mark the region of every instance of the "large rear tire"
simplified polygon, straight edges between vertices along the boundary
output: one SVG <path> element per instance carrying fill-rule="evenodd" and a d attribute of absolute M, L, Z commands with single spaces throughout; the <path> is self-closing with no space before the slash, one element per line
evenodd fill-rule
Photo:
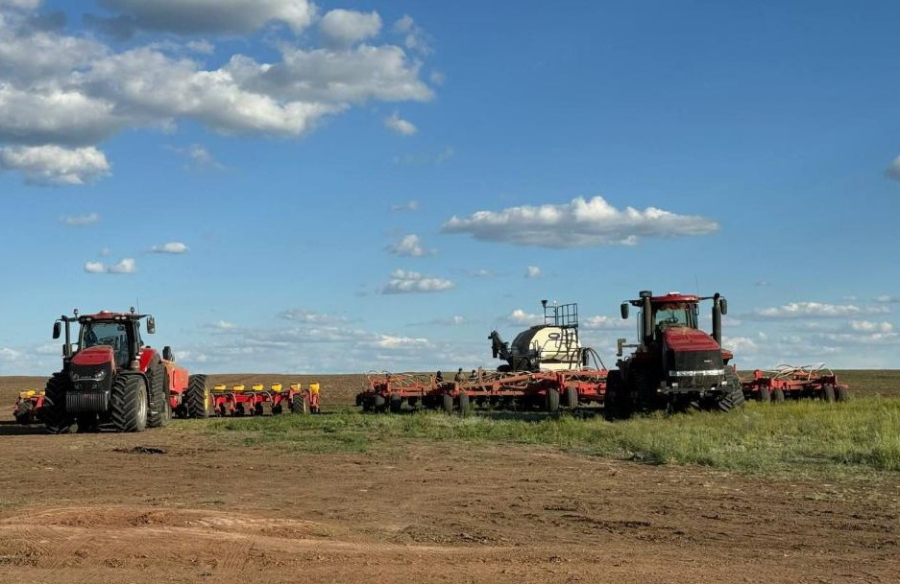
<path fill-rule="evenodd" d="M 115 380 L 112 387 L 110 398 L 110 409 L 111 419 L 114 429 L 120 432 L 140 432 L 146 429 L 148 421 L 149 404 L 147 387 L 143 377 L 135 374 L 120 374 Z"/>
<path fill-rule="evenodd" d="M 727 412 L 737 408 L 743 407 L 745 403 L 745 398 L 739 378 L 735 372 L 729 368 L 726 372 L 725 377 L 725 384 L 728 389 L 725 394 L 718 399 L 716 403 L 717 409 L 722 412 Z"/>
<path fill-rule="evenodd" d="M 150 390 L 150 400 L 147 426 L 151 428 L 166 426 L 171 418 L 171 405 L 169 401 L 168 382 L 165 368 L 162 363 L 158 359 L 146 369 L 147 379 Z"/>
<path fill-rule="evenodd" d="M 62 372 L 57 372 L 49 379 L 45 388 L 45 396 L 41 413 L 47 433 L 54 434 L 62 434 L 71 432 L 75 422 L 74 416 L 67 412 L 65 405 L 67 391 L 71 388 L 71 383 L 66 374 Z"/>
<path fill-rule="evenodd" d="M 199 374 L 189 375 L 189 382 L 183 399 L 188 418 L 205 418 L 209 417 L 211 408 L 211 398 L 206 375 Z"/>

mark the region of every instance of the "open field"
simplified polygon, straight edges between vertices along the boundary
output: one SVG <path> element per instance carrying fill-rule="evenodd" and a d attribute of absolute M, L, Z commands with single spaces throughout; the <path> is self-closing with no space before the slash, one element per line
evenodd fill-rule
<path fill-rule="evenodd" d="M 641 419 L 611 424 L 597 418 L 501 415 L 461 418 L 430 414 L 364 416 L 346 410 L 363 381 L 363 376 L 210 376 L 213 383 L 320 381 L 326 410 L 324 415 L 177 421 L 167 428 L 136 434 L 41 435 L 38 428 L 18 428 L 10 420 L 16 390 L 40 385 L 40 378 L 0 378 L 0 465 L 0 581 L 21 583 L 220 582 L 226 583 L 335 582 L 639 582 L 794 583 L 894 582 L 900 580 L 900 447 L 900 372 L 838 372 L 857 398 L 848 404 L 751 405 L 741 412 Z"/>

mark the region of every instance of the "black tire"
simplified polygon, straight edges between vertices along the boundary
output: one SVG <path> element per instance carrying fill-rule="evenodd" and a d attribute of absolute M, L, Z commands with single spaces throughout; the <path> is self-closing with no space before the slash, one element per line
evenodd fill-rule
<path fill-rule="evenodd" d="M 633 409 L 633 405 L 625 390 L 625 386 L 623 377 L 620 371 L 609 371 L 607 379 L 607 387 L 604 402 L 604 416 L 607 420 L 626 419 L 631 416 Z"/>
<path fill-rule="evenodd" d="M 59 434 L 70 433 L 75 423 L 74 416 L 67 412 L 65 406 L 65 398 L 67 391 L 71 388 L 71 383 L 66 373 L 58 372 L 49 379 L 45 388 L 45 396 L 42 411 L 42 415 L 46 432 L 52 434 Z"/>
<path fill-rule="evenodd" d="M 554 388 L 550 388 L 547 392 L 546 397 L 546 410 L 550 413 L 556 413 L 559 411 L 560 401 L 560 396 L 558 391 Z"/>
<path fill-rule="evenodd" d="M 150 389 L 150 401 L 148 411 L 148 418 L 147 427 L 152 428 L 166 426 L 171 418 L 171 405 L 169 400 L 168 381 L 165 368 L 160 360 L 155 360 L 157 361 L 148 367 L 146 372 L 148 385 Z"/>
<path fill-rule="evenodd" d="M 27 425 L 31 424 L 35 421 L 35 417 L 34 410 L 35 412 L 34 402 L 28 400 L 20 402 L 19 406 L 14 415 L 17 423 L 23 425 Z"/>
<path fill-rule="evenodd" d="M 785 396 L 784 392 L 781 388 L 777 388 L 772 391 L 772 401 L 777 403 L 781 403 L 785 401 Z"/>
<path fill-rule="evenodd" d="M 573 410 L 577 408 L 579 404 L 579 397 L 577 388 L 573 386 L 566 387 L 565 398 L 566 396 L 565 403 L 566 407 Z"/>
<path fill-rule="evenodd" d="M 771 402 L 772 398 L 771 392 L 768 386 L 760 386 L 758 394 L 758 399 L 762 402 L 767 403 Z"/>
<path fill-rule="evenodd" d="M 189 376 L 189 381 L 188 386 L 182 399 L 185 406 L 186 413 L 189 418 L 205 418 L 209 417 L 211 409 L 211 398 L 206 375 L 198 374 Z"/>
<path fill-rule="evenodd" d="M 849 388 L 845 386 L 838 386 L 836 389 L 836 401 L 840 402 L 844 402 L 849 401 L 850 395 Z"/>
<path fill-rule="evenodd" d="M 258 416 L 262 416 L 264 415 L 264 411 L 263 404 L 261 403 L 256 403 L 254 406 L 254 412 L 253 410 L 254 415 Z"/>
<path fill-rule="evenodd" d="M 291 406 L 291 410 L 293 414 L 305 414 L 309 412 L 309 402 L 303 394 L 298 393 L 292 397 Z"/>
<path fill-rule="evenodd" d="M 725 387 L 727 388 L 725 394 L 716 401 L 716 408 L 722 412 L 727 412 L 737 408 L 743 407 L 745 403 L 745 398 L 739 377 L 731 368 L 727 368 L 725 375 Z"/>
<path fill-rule="evenodd" d="M 132 374 L 119 374 L 113 384 L 110 397 L 110 414 L 113 427 L 117 432 L 140 432 L 146 429 L 148 420 L 149 405 L 148 390 L 143 376 Z"/>
<path fill-rule="evenodd" d="M 272 410 L 272 414 L 275 415 L 279 415 L 283 413 L 283 407 L 280 403 L 276 405 L 273 405 Z"/>
<path fill-rule="evenodd" d="M 458 400 L 459 400 L 459 415 L 463 417 L 467 415 L 469 411 L 470 407 L 470 398 L 468 394 L 464 392 L 460 392 Z"/>
<path fill-rule="evenodd" d="M 391 394 L 390 399 L 390 412 L 395 414 L 400 412 L 402 408 L 403 398 L 398 394 Z"/>
<path fill-rule="evenodd" d="M 453 398 L 451 394 L 446 393 L 442 395 L 442 408 L 444 412 L 448 415 L 453 413 Z"/>
<path fill-rule="evenodd" d="M 830 403 L 835 401 L 836 396 L 835 393 L 835 389 L 834 385 L 830 383 L 827 383 L 823 385 L 822 396 L 823 400 Z"/>
<path fill-rule="evenodd" d="M 387 401 L 384 396 L 379 394 L 374 394 L 372 402 L 373 406 L 373 410 L 377 413 L 382 413 L 386 410 L 387 406 Z"/>

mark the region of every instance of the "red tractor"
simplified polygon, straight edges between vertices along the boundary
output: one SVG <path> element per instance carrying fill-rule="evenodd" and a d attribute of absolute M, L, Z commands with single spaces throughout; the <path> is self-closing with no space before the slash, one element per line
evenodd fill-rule
<path fill-rule="evenodd" d="M 155 322 L 152 316 L 135 313 L 133 307 L 129 313 L 103 312 L 80 315 L 76 309 L 74 316 L 63 316 L 54 323 L 53 338 L 58 340 L 64 327 L 63 368 L 48 379 L 41 416 L 49 434 L 68 433 L 75 425 L 79 431 L 112 430 L 122 432 L 139 432 L 148 427 L 160 427 L 166 425 L 174 413 L 184 417 L 208 417 L 211 404 L 205 375 L 189 375 L 185 369 L 176 366 L 170 347 L 164 347 L 162 354 L 142 341 L 140 333 L 140 321 L 146 318 L 147 333 L 155 334 Z M 80 324 L 76 339 L 71 336 L 71 323 Z"/>
<path fill-rule="evenodd" d="M 717 293 L 710 297 L 672 293 L 662 296 L 653 296 L 651 291 L 641 291 L 638 299 L 625 301 L 621 306 L 622 319 L 628 319 L 629 305 L 640 308 L 639 344 L 625 345 L 625 339 L 619 339 L 617 355 L 621 358 L 623 346 L 635 347 L 633 355 L 617 361 L 618 369 L 608 373 L 605 408 L 608 419 L 625 418 L 636 412 L 658 410 L 681 411 L 696 409 L 727 411 L 744 405 L 744 396 L 739 376 L 728 363 L 733 357 L 731 352 L 721 347 L 721 318 L 727 311 L 727 300 Z M 700 330 L 698 325 L 699 303 L 703 300 L 712 300 L 712 335 Z"/>

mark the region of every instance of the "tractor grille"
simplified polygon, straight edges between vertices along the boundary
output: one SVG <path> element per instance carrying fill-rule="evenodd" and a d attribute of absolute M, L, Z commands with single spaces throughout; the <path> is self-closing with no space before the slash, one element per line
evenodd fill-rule
<path fill-rule="evenodd" d="M 84 413 L 89 412 L 94 413 L 98 413 L 107 411 L 109 404 L 109 391 L 100 390 L 98 391 L 89 391 L 85 392 L 79 391 L 69 391 L 66 395 L 66 410 L 75 413 Z"/>
<path fill-rule="evenodd" d="M 720 350 L 713 351 L 687 351 L 683 352 L 667 351 L 666 369 L 668 382 L 672 384 L 677 384 L 681 388 L 691 388 L 706 389 L 722 384 L 725 369 Z"/>

